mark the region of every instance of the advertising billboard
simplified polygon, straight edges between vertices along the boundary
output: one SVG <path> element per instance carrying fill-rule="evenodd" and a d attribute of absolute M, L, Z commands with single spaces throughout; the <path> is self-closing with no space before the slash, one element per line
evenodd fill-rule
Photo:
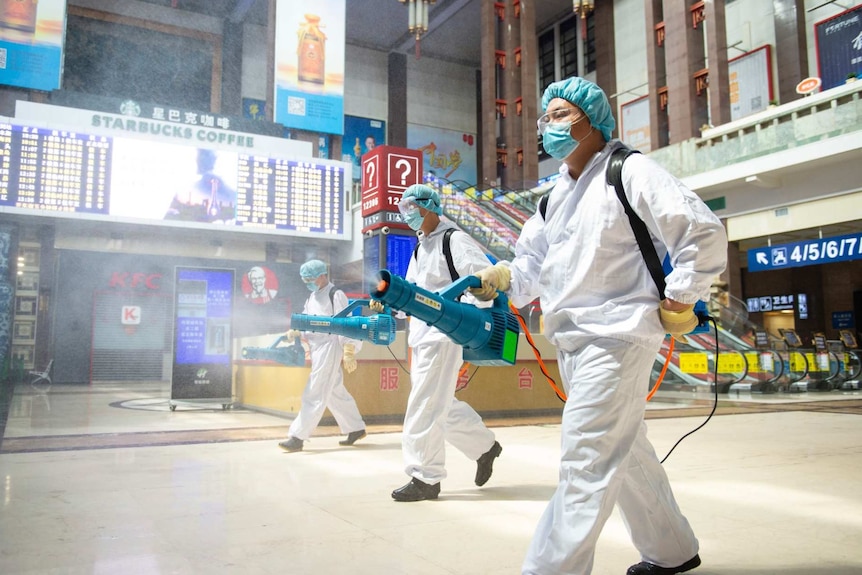
<path fill-rule="evenodd" d="M 852 73 L 858 75 L 862 70 L 862 4 L 830 18 L 815 24 L 815 37 L 819 76 L 822 80 L 822 88 L 825 90 L 845 83 L 848 75 Z"/>
<path fill-rule="evenodd" d="M 206 400 L 230 403 L 232 394 L 232 326 L 234 271 L 227 269 L 197 268 L 177 268 L 175 274 L 174 327 L 174 358 L 171 382 L 171 400 Z"/>
<path fill-rule="evenodd" d="M 291 128 L 342 135 L 344 125 L 343 103 L 344 97 L 346 6 L 344 0 L 277 0 L 276 7 L 274 121 Z"/>
<path fill-rule="evenodd" d="M 344 133 L 342 141 L 342 161 L 353 165 L 353 180 L 359 180 L 361 176 L 361 157 L 378 146 L 385 145 L 386 141 L 386 125 L 384 121 L 346 115 L 344 119 Z"/>
<path fill-rule="evenodd" d="M 621 107 L 620 122 L 620 140 L 629 146 L 642 152 L 649 152 L 651 148 L 650 121 L 649 108 L 649 96 L 644 96 L 624 104 Z"/>
<path fill-rule="evenodd" d="M 58 90 L 60 86 L 62 70 L 66 12 L 66 0 L 2 0 L 0 4 L 0 84 L 45 91 Z"/>
<path fill-rule="evenodd" d="M 477 154 L 474 134 L 414 124 L 408 124 L 407 137 L 407 148 L 420 151 L 423 156 L 423 164 L 426 172 L 433 172 L 436 177 L 451 181 L 459 180 L 470 185 L 477 185 Z"/>
<path fill-rule="evenodd" d="M 736 120 L 746 116 L 766 109 L 772 97 L 771 66 L 770 47 L 767 45 L 728 61 L 728 67 L 730 87 L 731 119 Z"/>

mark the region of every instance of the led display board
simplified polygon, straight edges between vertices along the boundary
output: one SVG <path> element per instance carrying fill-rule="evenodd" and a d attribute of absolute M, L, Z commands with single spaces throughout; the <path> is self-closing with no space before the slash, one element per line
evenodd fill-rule
<path fill-rule="evenodd" d="M 329 239 L 350 239 L 345 205 L 351 165 L 331 160 L 277 157 L 252 149 L 216 150 L 204 142 L 164 141 L 31 126 L 0 121 L 0 212 L 19 213 L 187 227 L 228 229 L 240 231 L 325 237 Z"/>

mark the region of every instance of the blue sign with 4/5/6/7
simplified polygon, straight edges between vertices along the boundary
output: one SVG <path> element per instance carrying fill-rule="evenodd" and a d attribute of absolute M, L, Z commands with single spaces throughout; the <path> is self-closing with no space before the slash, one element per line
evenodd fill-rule
<path fill-rule="evenodd" d="M 748 270 L 752 272 L 822 264 L 862 259 L 862 233 L 852 234 L 828 238 L 816 239 L 748 250 Z"/>

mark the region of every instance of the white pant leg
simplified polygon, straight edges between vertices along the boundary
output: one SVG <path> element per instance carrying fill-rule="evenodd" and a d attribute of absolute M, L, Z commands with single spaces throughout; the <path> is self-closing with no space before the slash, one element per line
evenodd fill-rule
<path fill-rule="evenodd" d="M 306 440 L 318 425 L 331 398 L 333 390 L 339 386 L 343 389 L 343 377 L 341 369 L 341 348 L 336 338 L 325 343 L 312 345 L 311 350 L 311 371 L 308 382 L 303 392 L 302 396 L 300 412 L 290 426 L 288 434 L 299 439 Z M 357 410 L 352 418 L 343 397 L 339 395 L 338 404 L 335 408 L 346 414 L 345 423 L 357 424 L 359 430 L 364 426 Z M 344 388 L 344 394 L 349 395 Z M 351 396 L 350 402 L 354 403 Z"/>
<path fill-rule="evenodd" d="M 437 484 L 446 477 L 445 462 L 445 437 L 447 416 L 452 404 L 459 369 L 462 362 L 462 348 L 449 341 L 428 343 L 412 347 L 411 386 L 406 409 L 402 433 L 402 450 L 406 474 L 429 484 Z"/>
<path fill-rule="evenodd" d="M 563 412 L 562 429 L 562 452 L 558 487 L 539 522 L 522 568 L 524 574 L 536 575 L 543 574 L 587 575 L 591 573 L 596 542 L 603 526 L 610 515 L 625 477 L 631 450 L 642 424 L 650 369 L 655 357 L 655 351 L 608 338 L 596 338 L 574 352 L 558 351 L 559 368 L 565 384 L 568 398 Z"/>
<path fill-rule="evenodd" d="M 330 411 L 338 424 L 341 433 L 345 435 L 355 431 L 364 430 L 366 426 L 364 422 L 354 399 L 346 388 L 343 383 L 343 372 L 340 367 L 340 360 L 337 372 L 337 381 L 331 390 L 326 406 Z"/>
<path fill-rule="evenodd" d="M 646 423 L 642 424 L 631 453 L 626 476 L 617 501 L 621 514 L 635 546 L 641 554 L 642 560 L 664 567 L 675 567 L 689 560 L 698 552 L 699 544 L 688 522 L 679 509 L 674 497 L 666 474 L 646 436 Z"/>
<path fill-rule="evenodd" d="M 475 461 L 494 446 L 495 438 L 494 433 L 486 427 L 478 413 L 467 403 L 459 400 L 453 396 L 452 401 L 445 424 L 445 439 L 469 459 Z"/>

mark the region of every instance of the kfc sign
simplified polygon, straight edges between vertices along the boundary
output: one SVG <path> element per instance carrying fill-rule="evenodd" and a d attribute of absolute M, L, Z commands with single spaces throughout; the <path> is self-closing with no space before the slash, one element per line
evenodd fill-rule
<path fill-rule="evenodd" d="M 141 310 L 140 306 L 122 306 L 121 315 L 121 325 L 139 325 L 141 322 Z"/>
<path fill-rule="evenodd" d="M 109 287 L 114 288 L 145 288 L 151 290 L 160 290 L 160 282 L 163 275 L 159 273 L 147 274 L 139 272 L 113 272 L 109 281 Z"/>

